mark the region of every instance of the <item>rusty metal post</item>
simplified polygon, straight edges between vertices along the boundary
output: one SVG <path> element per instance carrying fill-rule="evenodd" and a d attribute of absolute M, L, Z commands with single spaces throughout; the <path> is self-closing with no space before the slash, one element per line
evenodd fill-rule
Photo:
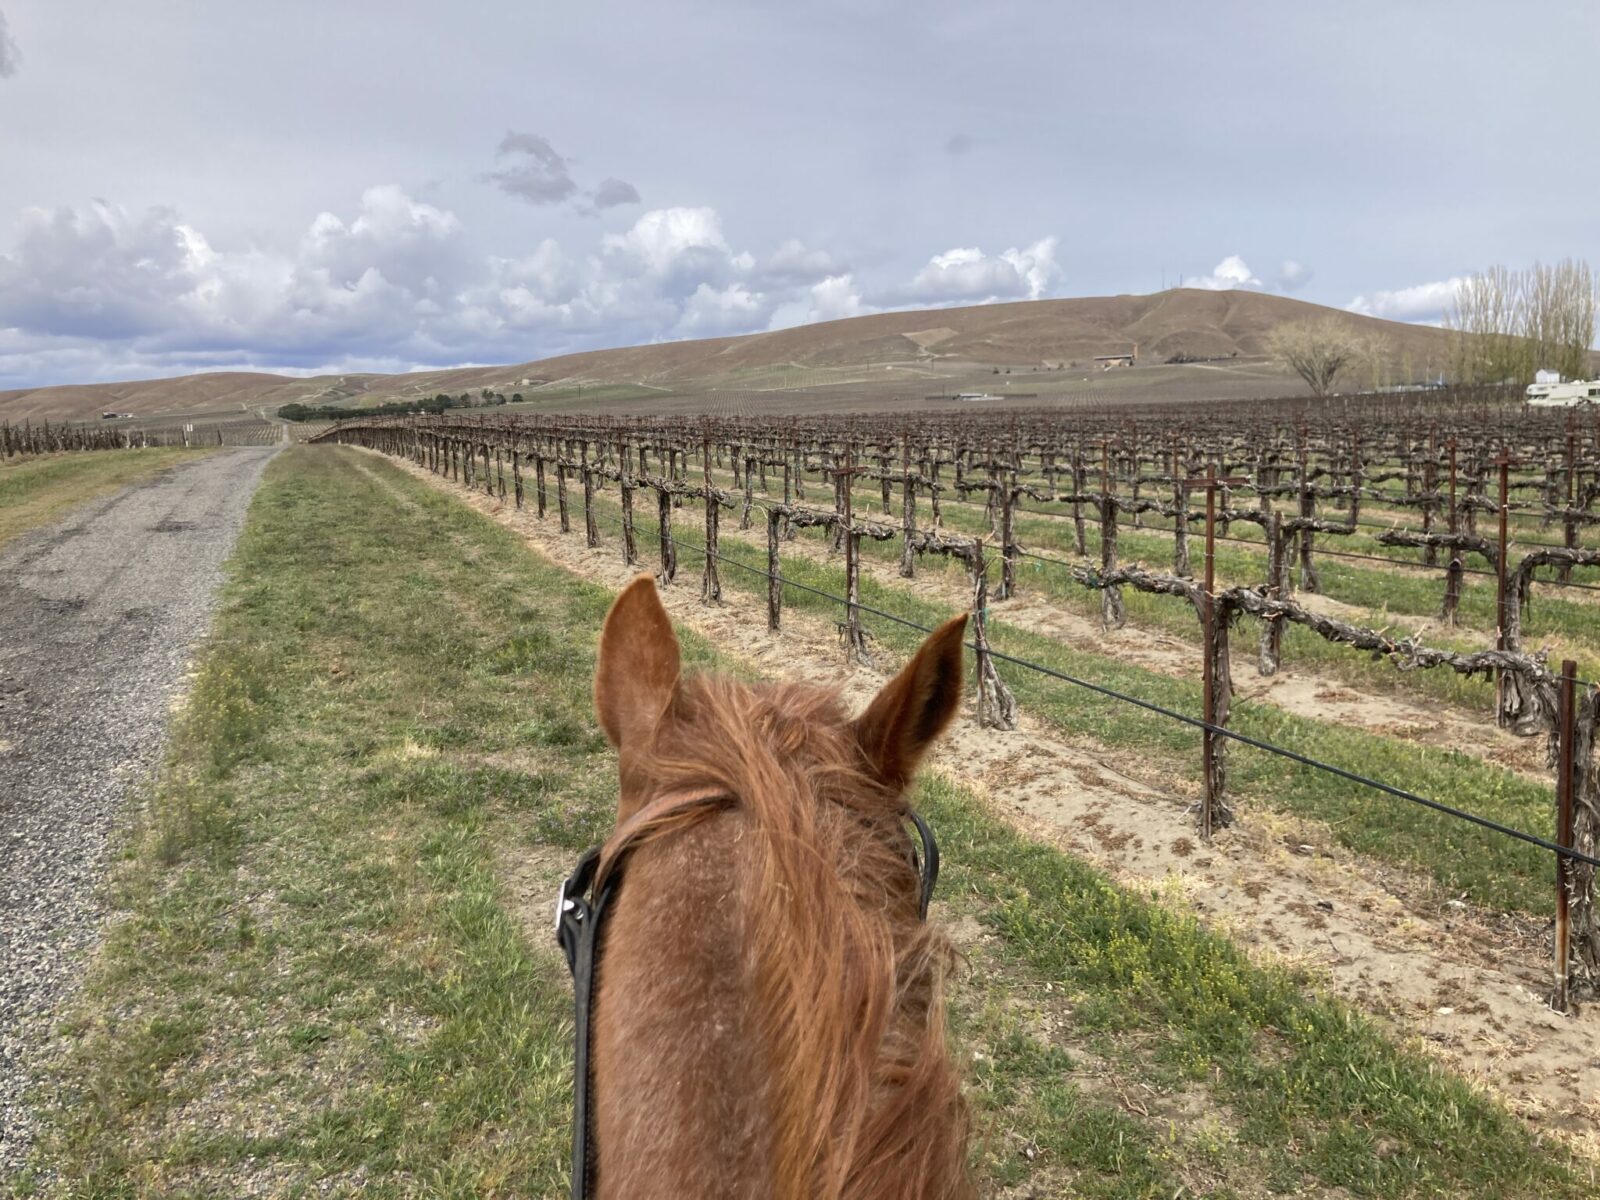
<path fill-rule="evenodd" d="M 848 661 L 871 664 L 866 648 L 866 636 L 861 624 L 859 601 L 859 533 L 855 530 L 853 520 L 853 476 L 860 469 L 853 465 L 852 444 L 847 440 L 844 444 L 843 465 L 834 470 L 839 508 L 837 524 L 843 535 L 842 539 L 845 555 L 846 591 L 846 617 L 842 630 Z"/>
<path fill-rule="evenodd" d="M 1573 799 L 1576 729 L 1576 662 L 1567 659 L 1562 665 L 1559 694 L 1558 761 L 1556 842 L 1562 848 L 1571 849 L 1573 840 Z M 1556 857 L 1555 984 L 1551 1004 L 1558 1012 L 1569 1013 L 1570 952 L 1571 946 L 1568 876 L 1571 860 L 1559 853 Z"/>
<path fill-rule="evenodd" d="M 1497 581 L 1497 649 L 1504 650 L 1508 648 L 1506 627 L 1508 575 L 1508 532 L 1509 454 L 1503 449 L 1495 461 L 1498 471 L 1498 548 L 1496 569 Z M 1506 677 L 1504 671 L 1497 672 L 1496 687 L 1497 716 L 1504 708 Z"/>
<path fill-rule="evenodd" d="M 705 549 L 701 601 L 708 605 L 721 605 L 720 578 L 718 570 L 720 507 L 712 476 L 711 449 L 710 440 L 705 438 L 702 445 L 702 481 L 705 505 L 705 524 L 704 531 Z"/>
<path fill-rule="evenodd" d="M 915 573 L 915 556 L 913 546 L 913 538 L 916 531 L 915 518 L 915 496 L 911 465 L 911 447 L 909 435 L 905 435 L 902 440 L 902 548 L 899 572 L 902 578 L 913 578 Z"/>
<path fill-rule="evenodd" d="M 1576 433 L 1569 413 L 1567 434 L 1565 479 L 1566 485 L 1566 495 L 1563 516 L 1563 544 L 1570 549 L 1578 548 L 1578 531 L 1573 512 L 1576 502 L 1576 478 L 1577 466 Z M 1564 584 L 1570 583 L 1572 578 L 1571 563 L 1565 563 L 1558 568 L 1557 581 Z"/>
<path fill-rule="evenodd" d="M 1216 749 L 1214 728 L 1215 708 L 1215 686 L 1213 657 L 1214 589 L 1215 582 L 1214 559 L 1216 524 L 1216 489 L 1217 469 L 1214 463 L 1208 466 L 1206 478 L 1206 507 L 1204 573 L 1201 613 L 1203 654 L 1202 697 L 1203 705 L 1202 718 L 1204 722 L 1202 753 L 1203 791 L 1199 819 L 1199 833 L 1203 840 L 1211 840 L 1214 830 L 1217 797 L 1214 793 L 1214 770 Z"/>
<path fill-rule="evenodd" d="M 1192 574 L 1189 558 L 1187 491 L 1181 465 L 1178 435 L 1172 435 L 1171 464 L 1174 515 L 1174 557 L 1173 574 L 1187 578 Z"/>
<path fill-rule="evenodd" d="M 1451 626 L 1456 623 L 1464 571 L 1463 552 L 1459 546 L 1451 546 L 1448 564 L 1444 600 L 1441 616 Z M 1457 441 L 1455 437 L 1450 437 L 1448 444 L 1449 496 L 1448 503 L 1448 532 L 1455 536 L 1459 531 Z"/>

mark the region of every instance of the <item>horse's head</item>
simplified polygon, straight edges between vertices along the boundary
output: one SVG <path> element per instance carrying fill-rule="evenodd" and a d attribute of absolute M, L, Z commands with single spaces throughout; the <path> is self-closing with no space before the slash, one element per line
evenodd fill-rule
<path fill-rule="evenodd" d="M 600 862 L 628 861 L 607 933 L 597 1001 L 594 1068 L 600 1172 L 606 1196 L 757 1195 L 776 1197 L 954 1197 L 971 1195 L 964 1169 L 966 1112 L 944 1042 L 940 979 L 951 954 L 942 935 L 918 919 L 919 881 L 912 859 L 905 792 L 917 765 L 961 704 L 964 616 L 936 630 L 858 717 L 851 719 L 836 690 L 796 684 L 747 684 L 718 675 L 683 675 L 678 640 L 649 576 L 621 592 L 602 631 L 595 687 L 596 713 L 621 762 L 618 826 Z"/>
<path fill-rule="evenodd" d="M 619 752 L 621 779 L 619 821 L 624 821 L 665 788 L 719 781 L 687 779 L 701 755 L 714 761 L 698 765 L 714 774 L 734 744 L 760 739 L 776 765 L 790 773 L 858 775 L 858 780 L 828 780 L 829 785 L 855 783 L 892 800 L 901 796 L 924 755 L 958 710 L 962 693 L 963 615 L 935 630 L 901 672 L 883 688 L 860 716 L 849 720 L 835 692 L 803 686 L 742 685 L 725 677 L 688 679 L 682 675 L 679 644 L 650 576 L 640 576 L 617 597 L 603 628 L 595 686 L 596 709 L 603 731 Z"/>

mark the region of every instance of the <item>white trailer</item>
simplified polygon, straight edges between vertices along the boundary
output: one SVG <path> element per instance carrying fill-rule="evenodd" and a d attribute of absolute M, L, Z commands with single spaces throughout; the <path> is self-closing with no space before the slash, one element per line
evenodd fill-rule
<path fill-rule="evenodd" d="M 1526 389 L 1527 404 L 1532 407 L 1575 407 L 1587 405 L 1600 405 L 1600 380 L 1560 383 L 1535 383 Z"/>

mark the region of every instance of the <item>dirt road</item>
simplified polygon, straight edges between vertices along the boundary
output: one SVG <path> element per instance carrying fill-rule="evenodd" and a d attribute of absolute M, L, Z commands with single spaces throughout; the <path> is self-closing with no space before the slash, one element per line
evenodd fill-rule
<path fill-rule="evenodd" d="M 272 447 L 229 450 L 189 463 L 79 510 L 61 523 L 26 535 L 0 556 L 0 1182 L 20 1165 L 32 1138 L 23 1087 L 50 1035 L 51 1017 L 79 979 L 102 922 L 98 888 L 108 839 L 131 791 L 153 768 L 173 699 L 180 690 L 188 660 L 209 621 L 225 557 L 230 553 Z"/>

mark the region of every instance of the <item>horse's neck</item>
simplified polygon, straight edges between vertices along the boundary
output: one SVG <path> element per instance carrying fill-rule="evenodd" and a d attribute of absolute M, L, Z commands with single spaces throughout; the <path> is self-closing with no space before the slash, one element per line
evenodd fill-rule
<path fill-rule="evenodd" d="M 745 1197 L 765 1193 L 772 1147 L 760 1049 L 742 984 L 744 980 L 742 917 L 735 887 L 735 850 L 743 819 L 731 813 L 664 839 L 634 857 L 607 925 L 595 1012 L 594 1081 L 601 1195 L 609 1198 Z"/>

